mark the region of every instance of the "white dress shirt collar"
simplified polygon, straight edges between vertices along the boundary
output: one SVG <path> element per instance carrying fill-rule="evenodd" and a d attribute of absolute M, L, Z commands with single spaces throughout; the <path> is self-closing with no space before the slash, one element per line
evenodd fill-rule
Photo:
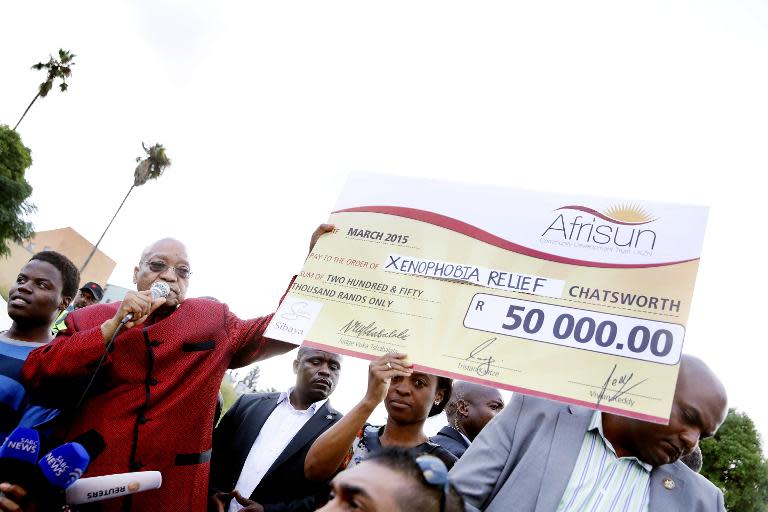
<path fill-rule="evenodd" d="M 295 387 L 291 387 L 286 391 L 280 392 L 277 400 L 277 404 L 279 405 L 288 399 L 288 404 L 295 410 L 296 410 L 294 406 L 290 402 L 289 398 L 291 393 L 294 391 Z M 309 406 L 308 410 L 313 414 L 318 410 L 328 401 L 328 396 L 326 398 L 313 403 Z"/>

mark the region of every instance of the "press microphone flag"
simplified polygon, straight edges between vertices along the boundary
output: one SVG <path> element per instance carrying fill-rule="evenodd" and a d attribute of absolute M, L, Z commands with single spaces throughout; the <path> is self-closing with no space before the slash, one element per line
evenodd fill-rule
<path fill-rule="evenodd" d="M 17 460 L 21 462 L 35 464 L 37 460 L 40 449 L 40 439 L 37 431 L 29 428 L 19 427 L 11 432 L 0 446 L 0 458 Z"/>
<path fill-rule="evenodd" d="M 86 470 L 90 461 L 90 457 L 87 451 L 81 444 L 74 442 L 70 442 L 55 448 L 41 458 L 38 465 L 47 482 L 56 490 L 61 490 L 66 489 L 78 480 Z"/>
<path fill-rule="evenodd" d="M 170 292 L 170 286 L 164 281 L 156 281 L 151 285 L 150 291 L 152 295 L 153 300 L 163 297 L 167 297 Z M 128 313 L 123 319 L 122 323 L 125 324 L 133 319 L 133 313 Z"/>
<path fill-rule="evenodd" d="M 7 437 L 0 446 L 0 481 L 30 486 L 37 482 L 39 474 L 36 465 L 40 450 L 40 438 L 37 431 L 29 428 L 17 427 Z"/>
<path fill-rule="evenodd" d="M 78 480 L 65 491 L 66 503 L 70 505 L 76 505 L 96 502 L 159 488 L 162 483 L 162 477 L 160 471 L 143 471 L 83 478 Z"/>

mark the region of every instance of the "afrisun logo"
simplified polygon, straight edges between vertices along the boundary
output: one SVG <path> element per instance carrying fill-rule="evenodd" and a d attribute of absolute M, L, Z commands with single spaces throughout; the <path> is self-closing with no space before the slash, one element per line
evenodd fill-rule
<path fill-rule="evenodd" d="M 624 203 L 611 206 L 602 212 L 582 205 L 571 205 L 558 208 L 552 212 L 557 215 L 541 235 L 541 242 L 547 244 L 555 244 L 568 246 L 597 248 L 607 251 L 615 251 L 621 254 L 637 254 L 651 256 L 657 241 L 657 233 L 647 225 L 659 220 L 643 207 L 637 204 Z"/>

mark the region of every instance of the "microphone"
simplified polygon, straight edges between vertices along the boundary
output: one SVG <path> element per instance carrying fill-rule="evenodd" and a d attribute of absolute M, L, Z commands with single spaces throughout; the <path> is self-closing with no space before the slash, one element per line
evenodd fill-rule
<path fill-rule="evenodd" d="M 74 442 L 70 442 L 55 448 L 41 458 L 38 465 L 43 475 L 54 491 L 60 491 L 68 488 L 80 478 L 87 468 L 91 458 L 86 450 L 81 444 Z"/>
<path fill-rule="evenodd" d="M 155 281 L 152 285 L 150 289 L 152 296 L 153 300 L 163 297 L 167 297 L 170 292 L 170 286 L 164 281 Z M 128 313 L 123 319 L 121 323 L 125 324 L 133 319 L 133 313 Z"/>
<path fill-rule="evenodd" d="M 82 478 L 66 489 L 65 493 L 67 505 L 77 505 L 101 501 L 158 488 L 162 485 L 162 477 L 160 471 L 144 471 Z"/>
<path fill-rule="evenodd" d="M 102 453 L 105 448 L 106 444 L 102 436 L 94 429 L 90 429 L 72 439 L 71 442 L 80 444 L 86 451 L 90 457 L 91 461 L 97 458 Z"/>
<path fill-rule="evenodd" d="M 65 496 L 62 491 L 71 487 L 82 475 L 87 469 L 90 462 L 100 455 L 105 447 L 105 442 L 101 435 L 94 430 L 89 430 L 67 443 L 55 448 L 41 458 L 37 465 L 42 481 L 39 491 L 34 493 L 40 510 L 59 510 L 64 503 Z"/>
<path fill-rule="evenodd" d="M 18 427 L 9 434 L 0 447 L 0 481 L 17 484 L 25 488 L 36 487 L 40 483 L 38 470 L 36 464 L 40 449 L 40 437 L 36 430 L 22 427 Z"/>

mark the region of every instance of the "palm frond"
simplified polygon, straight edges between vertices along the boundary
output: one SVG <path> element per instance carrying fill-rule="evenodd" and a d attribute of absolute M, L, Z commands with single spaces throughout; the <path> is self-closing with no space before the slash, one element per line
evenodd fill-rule
<path fill-rule="evenodd" d="M 161 176 L 166 167 L 171 166 L 171 161 L 165 153 L 165 148 L 159 143 L 149 147 L 149 149 L 143 142 L 142 145 L 147 157 L 137 159 L 138 164 L 134 173 L 134 186 L 138 186 L 142 185 L 151 179 L 156 179 Z"/>

